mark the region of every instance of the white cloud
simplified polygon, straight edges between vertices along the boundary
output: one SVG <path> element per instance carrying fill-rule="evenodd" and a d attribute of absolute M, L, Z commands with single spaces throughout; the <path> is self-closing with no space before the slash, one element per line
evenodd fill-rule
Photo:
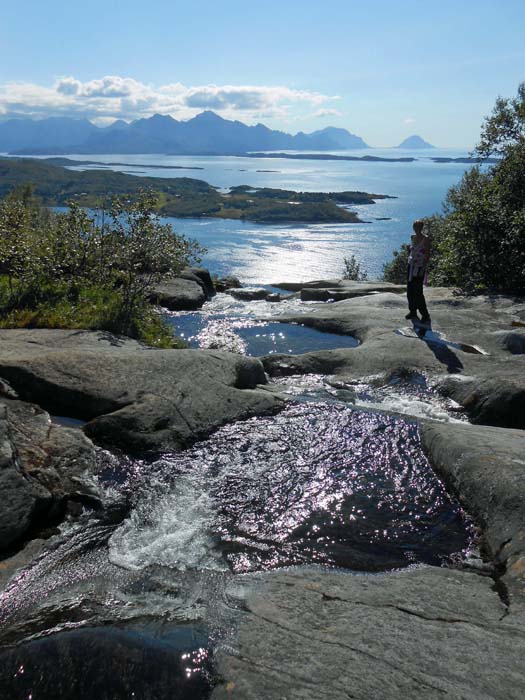
<path fill-rule="evenodd" d="M 313 91 L 293 89 L 285 86 L 206 85 L 200 86 L 186 86 L 178 82 L 156 87 L 128 78 L 117 76 L 106 76 L 100 79 L 83 82 L 71 76 L 59 77 L 51 87 L 21 82 L 10 82 L 0 86 L 0 113 L 7 114 L 13 113 L 37 118 L 55 115 L 66 115 L 89 118 L 101 124 L 117 118 L 129 120 L 149 116 L 155 113 L 168 114 L 175 118 L 186 119 L 205 109 L 211 109 L 228 118 L 242 117 L 246 122 L 264 118 L 284 118 L 306 106 L 316 106 L 322 113 L 324 104 L 339 97 L 324 95 Z M 338 114 L 336 110 L 326 109 L 325 114 Z"/>
<path fill-rule="evenodd" d="M 414 124 L 416 120 L 414 118 L 410 117 L 406 117 L 403 121 L 404 124 L 409 125 Z"/>
<path fill-rule="evenodd" d="M 343 116 L 342 112 L 336 109 L 330 108 L 323 108 L 318 110 L 312 115 L 315 117 L 319 117 L 334 116 L 339 117 Z"/>

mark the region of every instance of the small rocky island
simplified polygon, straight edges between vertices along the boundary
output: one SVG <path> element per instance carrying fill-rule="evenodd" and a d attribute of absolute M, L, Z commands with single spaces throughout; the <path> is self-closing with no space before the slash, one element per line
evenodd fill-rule
<path fill-rule="evenodd" d="M 49 528 L 84 508 L 105 510 L 103 493 L 93 478 L 97 445 L 142 454 L 149 451 L 180 451 L 225 424 L 252 416 L 277 414 L 289 402 L 280 385 L 272 386 L 270 379 L 320 375 L 350 400 L 363 381 L 379 387 L 393 381 L 424 381 L 432 393 L 452 399 L 470 421 L 418 420 L 420 440 L 430 465 L 472 518 L 479 531 L 478 555 L 452 566 L 420 566 L 374 575 L 306 568 L 272 571 L 232 584 L 228 595 L 239 598 L 242 611 L 233 642 L 220 648 L 216 660 L 219 679 L 211 696 L 214 700 L 277 698 L 420 698 L 521 699 L 524 687 L 525 541 L 525 300 L 511 297 L 460 297 L 447 288 L 428 290 L 435 335 L 417 334 L 406 328 L 404 286 L 382 283 L 323 280 L 299 284 L 275 283 L 278 288 L 316 306 L 278 317 L 281 322 L 298 323 L 329 333 L 354 336 L 361 343 L 355 348 L 251 358 L 220 350 L 158 350 L 103 332 L 48 330 L 0 330 L 0 477 L 4 502 L 0 525 L 0 544 L 4 553 L 0 573 L 5 583 L 47 547 Z M 206 303 L 202 271 L 192 270 L 171 287 L 173 308 L 185 308 L 182 296 L 191 297 L 192 285 L 200 288 L 200 301 L 188 300 L 191 309 Z M 65 425 L 50 415 L 76 418 L 82 429 Z"/>

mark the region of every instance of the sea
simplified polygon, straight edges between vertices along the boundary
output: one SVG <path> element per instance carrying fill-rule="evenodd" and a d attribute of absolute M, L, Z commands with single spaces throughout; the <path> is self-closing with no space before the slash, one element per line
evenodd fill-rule
<path fill-rule="evenodd" d="M 224 191 L 233 186 L 273 187 L 301 191 L 332 191 L 357 190 L 394 196 L 396 199 L 378 200 L 376 204 L 351 207 L 365 223 L 347 224 L 258 224 L 247 221 L 212 219 L 166 219 L 178 233 L 197 240 L 207 251 L 201 262 L 215 275 L 236 275 L 244 285 L 277 285 L 280 281 L 292 282 L 341 277 L 345 258 L 354 255 L 371 280 L 381 276 L 384 263 L 391 259 L 393 251 L 410 238 L 412 220 L 440 212 L 448 189 L 459 182 L 468 165 L 463 163 L 436 163 L 431 158 L 440 157 L 456 158 L 469 156 L 468 150 L 432 149 L 427 150 L 371 149 L 351 151 L 333 151 L 337 155 L 359 156 L 371 155 L 388 158 L 415 157 L 413 162 L 334 161 L 329 160 L 237 157 L 233 156 L 173 156 L 158 154 L 67 155 L 71 160 L 96 161 L 96 165 L 80 165 L 75 169 L 102 168 L 151 177 L 191 177 L 201 179 Z"/>

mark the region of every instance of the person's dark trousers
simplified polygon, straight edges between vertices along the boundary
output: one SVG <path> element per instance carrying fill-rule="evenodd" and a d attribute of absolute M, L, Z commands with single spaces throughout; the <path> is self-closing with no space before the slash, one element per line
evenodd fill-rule
<path fill-rule="evenodd" d="M 407 295 L 409 310 L 410 313 L 415 316 L 418 310 L 424 318 L 429 316 L 423 291 L 423 286 L 424 276 L 417 277 L 415 276 L 409 281 L 407 275 Z"/>

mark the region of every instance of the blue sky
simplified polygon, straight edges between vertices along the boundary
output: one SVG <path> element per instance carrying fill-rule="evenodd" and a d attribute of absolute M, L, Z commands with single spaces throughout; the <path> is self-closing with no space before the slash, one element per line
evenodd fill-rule
<path fill-rule="evenodd" d="M 119 116 L 128 120 L 160 112 L 184 119 L 208 107 L 226 117 L 292 131 L 320 129 L 329 124 L 347 128 L 375 146 L 390 146 L 414 132 L 440 146 L 470 147 L 476 141 L 483 116 L 491 110 L 497 95 L 512 96 L 525 76 L 525 3 L 521 0 L 475 0 L 430 2 L 409 0 L 364 2 L 329 0 L 322 2 L 287 0 L 253 3 L 235 0 L 181 2 L 93 0 L 89 3 L 25 0 L 21 3 L 3 4 L 0 31 L 0 112 L 3 118 L 13 114 L 39 117 L 62 114 L 87 117 L 102 125 Z"/>

